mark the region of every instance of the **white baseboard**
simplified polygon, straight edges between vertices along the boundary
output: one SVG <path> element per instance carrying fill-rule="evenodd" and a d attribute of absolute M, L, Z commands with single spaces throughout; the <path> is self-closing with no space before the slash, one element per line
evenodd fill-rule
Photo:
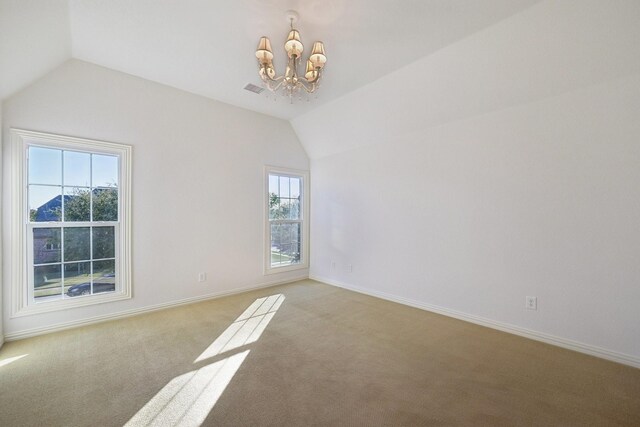
<path fill-rule="evenodd" d="M 48 326 L 29 329 L 11 333 L 4 334 L 4 342 L 14 341 L 63 330 L 124 318 L 174 307 L 223 297 L 259 289 L 280 285 L 297 281 L 307 279 L 308 275 L 304 275 L 284 280 L 276 280 L 248 286 L 227 291 L 212 293 L 154 305 L 83 319 L 60 323 Z"/>
<path fill-rule="evenodd" d="M 316 281 L 375 297 L 454 318 L 509 333 L 517 335 L 549 344 L 623 364 L 634 367 L 640 368 L 640 357 L 630 355 L 609 350 L 595 346 L 548 334 L 489 319 L 430 304 L 425 303 L 377 291 L 372 291 L 328 278 L 310 274 L 309 278 Z"/>

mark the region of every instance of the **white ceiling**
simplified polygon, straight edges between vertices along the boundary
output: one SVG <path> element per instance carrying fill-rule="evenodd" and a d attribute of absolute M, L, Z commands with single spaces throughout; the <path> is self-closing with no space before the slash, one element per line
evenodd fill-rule
<path fill-rule="evenodd" d="M 32 83 L 71 57 L 71 46 L 69 18 L 67 0 L 49 0 L 45 1 L 27 0 L 0 0 L 0 100 L 4 99 Z"/>
<path fill-rule="evenodd" d="M 506 20 L 418 60 L 332 102 L 318 107 L 311 113 L 298 116 L 290 121 L 309 156 L 315 159 L 363 146 L 386 143 L 394 144 L 402 140 L 423 140 L 422 135 L 446 124 L 560 95 L 564 93 L 633 75 L 640 75 L 640 1 L 636 0 L 603 1 L 599 0 L 545 0 Z M 394 82 L 407 82 L 420 73 L 427 78 L 413 86 L 399 85 Z"/>
<path fill-rule="evenodd" d="M 180 0 L 68 0 L 68 22 L 48 20 L 42 28 L 25 25 L 21 30 L 36 34 L 41 33 L 47 52 L 57 49 L 73 57 L 232 104 L 281 118 L 290 119 L 341 96 L 533 5 L 538 0 L 367 0 Z M 315 40 L 325 41 L 328 59 L 324 82 L 317 99 L 299 101 L 292 107 L 285 99 L 271 100 L 242 89 L 248 83 L 260 84 L 254 52 L 260 36 L 267 35 L 271 38 L 276 58 L 276 70 L 282 73 L 285 55 L 282 47 L 288 28 L 284 14 L 287 9 L 297 9 L 301 16 L 297 25 L 307 50 Z M 27 8 L 21 14 L 44 14 L 36 9 L 45 2 L 33 0 L 0 0 L 4 4 Z M 55 26 L 68 26 L 58 30 L 56 34 L 70 33 L 67 51 L 56 38 L 54 48 L 45 30 L 51 32 Z M 31 65 L 31 69 L 44 69 L 60 62 L 58 58 L 41 64 L 21 64 L 17 71 Z M 31 46 L 41 57 L 45 47 Z M 56 0 L 49 3 L 58 6 L 67 3 Z M 3 90 L 0 96 L 8 94 L 11 90 Z"/>

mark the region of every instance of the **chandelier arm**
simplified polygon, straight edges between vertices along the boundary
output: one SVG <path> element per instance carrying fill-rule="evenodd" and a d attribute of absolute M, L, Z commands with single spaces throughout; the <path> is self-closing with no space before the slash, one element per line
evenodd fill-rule
<path fill-rule="evenodd" d="M 273 78 L 267 77 L 265 81 L 278 82 L 279 82 L 284 79 L 284 76 L 278 76 Z"/>
<path fill-rule="evenodd" d="M 304 89 L 307 93 L 314 93 L 317 88 L 315 81 L 310 83 L 306 82 L 302 80 L 298 80 L 298 85 Z"/>
<path fill-rule="evenodd" d="M 280 77 L 278 82 L 274 86 L 274 83 L 276 83 L 276 80 L 264 80 L 264 82 L 267 87 L 270 91 L 275 92 L 280 89 L 283 83 L 282 77 Z"/>
<path fill-rule="evenodd" d="M 259 68 L 261 72 L 260 75 L 261 79 L 265 82 L 269 80 L 274 82 L 282 80 L 285 76 L 282 76 L 271 78 L 268 73 L 266 64 L 263 64 L 259 62 Z M 275 68 L 273 68 L 274 70 L 275 72 Z"/>
<path fill-rule="evenodd" d="M 319 82 L 322 74 L 322 69 L 318 67 L 317 69 L 316 67 L 316 77 L 312 80 L 307 80 L 308 83 L 314 83 Z"/>
<path fill-rule="evenodd" d="M 312 93 L 316 91 L 320 86 L 320 82 L 322 77 L 322 69 L 320 68 L 318 69 L 317 70 L 317 75 L 315 79 L 314 80 L 305 82 L 305 86 L 303 86 L 308 93 Z M 310 85 L 310 87 L 307 86 Z"/>

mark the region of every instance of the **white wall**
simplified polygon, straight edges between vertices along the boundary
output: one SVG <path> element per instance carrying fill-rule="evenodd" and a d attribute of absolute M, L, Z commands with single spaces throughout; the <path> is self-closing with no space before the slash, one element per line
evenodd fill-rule
<path fill-rule="evenodd" d="M 71 42 L 68 0 L 0 0 L 0 103 L 7 97 L 30 84 L 67 60 L 71 54 Z M 3 319 L 2 264 L 0 259 L 0 347 L 3 342 Z M 0 117 L 0 146 L 2 143 L 2 122 Z M 0 241 L 3 233 L 0 229 Z M 5 291 L 4 300 L 8 300 Z M 0 153 L 0 164 L 3 157 Z M 3 251 L 0 247 L 0 258 Z M 2 107 L 0 104 L 0 115 Z"/>
<path fill-rule="evenodd" d="M 292 122 L 312 159 L 312 277 L 418 305 L 447 311 L 519 330 L 525 329 L 589 351 L 640 366 L 640 260 L 640 137 L 639 2 L 544 2 L 472 38 L 437 53 L 439 62 L 427 57 Z M 422 72 L 433 72 L 442 89 L 427 82 L 408 88 L 399 85 L 409 76 L 418 76 Z M 465 54 L 500 60 L 495 72 L 501 74 L 502 84 L 484 71 L 491 66 L 467 61 Z M 525 296 L 538 296 L 538 311 L 525 310 Z M 460 94 L 456 81 L 441 73 L 475 79 L 471 81 L 461 80 L 467 94 Z M 526 71 L 524 50 L 542 61 Z M 558 49 L 549 41 L 547 31 L 553 34 Z M 599 43 L 594 34 L 606 33 Z"/>
<path fill-rule="evenodd" d="M 3 204 L 4 248 L 10 241 L 8 209 L 11 189 L 7 183 L 7 168 L 10 155 L 7 135 L 10 127 L 131 144 L 133 148 L 133 299 L 28 317 L 10 318 L 9 305 L 11 253 L 4 252 L 3 262 L 5 334 L 10 335 L 31 329 L 139 308 L 306 275 L 307 271 L 278 274 L 265 277 L 263 273 L 263 168 L 265 164 L 308 170 L 308 159 L 288 122 L 231 106 L 77 60 L 70 60 L 31 86 L 4 102 L 4 183 Z M 198 283 L 196 276 L 202 271 L 209 273 L 207 282 Z"/>
<path fill-rule="evenodd" d="M 459 122 L 387 144 L 358 149 L 312 161 L 312 276 L 466 313 L 631 355 L 640 360 L 640 331 L 638 327 L 640 300 L 640 226 L 640 75 L 543 101 Z M 525 296 L 538 296 L 539 311 L 525 311 Z M 352 274 L 344 267 L 353 264 Z"/>

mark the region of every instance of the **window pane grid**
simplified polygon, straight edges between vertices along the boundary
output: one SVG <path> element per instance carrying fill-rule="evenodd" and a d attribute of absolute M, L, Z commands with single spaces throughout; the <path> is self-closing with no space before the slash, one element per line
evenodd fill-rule
<path fill-rule="evenodd" d="M 28 221 L 33 245 L 33 258 L 31 265 L 33 276 L 33 298 L 39 302 L 53 298 L 57 299 L 82 295 L 115 291 L 115 266 L 116 262 L 115 243 L 119 220 L 118 174 L 119 170 L 118 156 L 98 154 L 50 147 L 29 146 L 27 158 L 28 181 L 27 186 L 29 209 Z"/>
<path fill-rule="evenodd" d="M 269 221 L 286 219 L 293 220 L 302 220 L 302 196 L 301 192 L 302 182 L 302 177 L 290 175 L 286 175 L 268 174 L 268 181 L 269 205 Z"/>
<path fill-rule="evenodd" d="M 300 190 L 302 178 L 289 175 L 268 174 L 269 213 L 268 214 L 270 242 L 270 267 L 277 267 L 301 263 L 301 255 L 302 243 L 301 238 L 302 226 L 301 203 L 302 195 Z"/>
<path fill-rule="evenodd" d="M 82 221 L 118 221 L 118 180 L 119 166 L 117 156 L 104 154 L 86 153 L 72 150 L 51 148 L 38 146 L 30 146 L 28 152 L 28 178 L 29 222 Z M 86 167 L 81 167 L 79 172 L 72 170 L 78 166 L 78 158 L 86 156 Z"/>
<path fill-rule="evenodd" d="M 34 278 L 34 299 L 38 302 L 47 301 L 52 299 L 69 298 L 81 295 L 88 295 L 115 291 L 115 227 L 108 227 L 102 225 L 94 227 L 86 227 L 86 232 L 79 227 L 69 227 L 70 229 L 83 232 L 88 241 L 79 248 L 73 244 L 68 249 L 69 237 L 65 235 L 65 227 L 46 228 L 42 227 L 33 227 L 34 260 L 33 264 Z M 59 258 L 64 261 L 50 262 L 37 262 L 39 255 L 39 248 L 44 247 L 45 252 L 59 252 Z M 59 249 L 52 251 L 48 250 L 53 245 L 48 241 L 55 241 L 56 238 L 60 240 Z M 78 256 L 77 251 L 89 250 L 88 257 Z M 95 264 L 102 267 L 98 270 L 94 269 Z M 69 254 L 69 250 L 77 252 Z"/>

